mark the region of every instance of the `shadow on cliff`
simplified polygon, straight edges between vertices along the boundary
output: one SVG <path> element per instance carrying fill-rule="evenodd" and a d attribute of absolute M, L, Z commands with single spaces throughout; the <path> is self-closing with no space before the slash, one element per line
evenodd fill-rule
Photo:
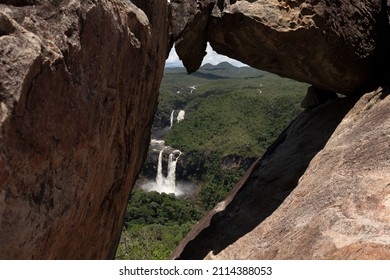
<path fill-rule="evenodd" d="M 294 189 L 310 163 L 317 153 L 321 151 L 341 121 L 358 100 L 354 98 L 339 98 L 312 109 L 306 110 L 300 114 L 268 149 L 261 159 L 257 161 L 232 191 L 224 202 L 220 204 L 203 218 L 187 236 L 178 247 L 172 256 L 176 259 L 202 259 L 206 257 L 212 258 L 211 253 L 215 255 L 263 222 L 269 216 L 277 209 Z M 229 258 L 240 258 L 239 256 Z"/>

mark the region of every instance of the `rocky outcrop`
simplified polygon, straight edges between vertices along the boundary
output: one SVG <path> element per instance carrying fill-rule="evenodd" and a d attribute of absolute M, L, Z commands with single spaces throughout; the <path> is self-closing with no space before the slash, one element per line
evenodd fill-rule
<path fill-rule="evenodd" d="M 89 1 L 0 1 L 0 238 L 0 258 L 15 259 L 86 259 L 113 258 L 121 232 L 123 216 L 129 192 L 142 165 L 149 143 L 150 129 L 156 107 L 158 90 L 169 48 L 169 32 L 168 9 L 166 1 L 133 1 L 142 3 L 139 8 L 130 1 L 111 0 Z"/>
<path fill-rule="evenodd" d="M 357 101 L 352 98 L 340 98 L 303 112 L 286 130 L 268 150 L 262 159 L 258 161 L 224 201 L 204 217 L 190 233 L 174 253 L 174 258 L 239 259 L 390 259 L 390 160 L 389 156 L 390 126 L 390 98 L 388 90 L 379 90 L 366 94 Z"/>
<path fill-rule="evenodd" d="M 388 50 L 389 26 L 385 1 L 362 1 L 340 0 L 336 1 L 274 0 L 251 0 L 225 1 L 209 0 L 192 1 L 172 0 L 173 35 L 177 52 L 190 73 L 199 68 L 204 55 L 207 40 L 217 52 L 239 60 L 251 66 L 297 80 L 309 83 L 319 88 L 349 95 L 364 91 L 379 84 L 384 78 L 383 74 L 386 70 L 385 63 L 389 62 Z"/>
<path fill-rule="evenodd" d="M 120 235 L 127 198 L 145 158 L 164 64 L 173 38 L 178 53 L 190 73 L 199 68 L 208 41 L 217 52 L 240 60 L 252 66 L 312 84 L 316 91 L 304 102 L 309 108 L 278 139 L 235 188 L 226 200 L 209 213 L 187 237 L 174 254 L 174 258 L 271 259 L 304 258 L 326 259 L 331 258 L 390 258 L 389 200 L 390 190 L 388 147 L 390 132 L 388 91 L 380 90 L 365 95 L 357 102 L 354 98 L 332 99 L 333 91 L 352 96 L 384 82 L 389 73 L 384 66 L 389 64 L 389 8 L 385 1 L 230 0 L 172 1 L 171 7 L 163 0 L 100 0 L 96 1 L 0 0 L 0 258 L 15 259 L 86 259 L 113 258 Z"/>

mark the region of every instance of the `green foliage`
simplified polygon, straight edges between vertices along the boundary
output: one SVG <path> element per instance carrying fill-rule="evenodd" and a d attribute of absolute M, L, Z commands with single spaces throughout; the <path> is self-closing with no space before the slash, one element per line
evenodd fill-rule
<path fill-rule="evenodd" d="M 168 259 L 174 249 L 198 220 L 202 217 L 203 212 L 194 206 L 189 202 L 164 193 L 160 194 L 156 192 L 147 192 L 140 190 L 133 190 L 132 195 L 127 207 L 125 215 L 125 226 L 122 234 L 120 243 L 117 249 L 116 259 Z"/>
<path fill-rule="evenodd" d="M 200 198 L 205 209 L 210 209 L 223 200 L 244 172 L 243 168 L 228 168 L 222 165 L 223 159 L 230 155 L 238 155 L 245 158 L 260 157 L 264 152 L 287 126 L 301 111 L 299 104 L 306 91 L 307 85 L 248 67 L 237 68 L 227 64 L 221 64 L 217 66 L 205 65 L 196 73 L 188 76 L 183 68 L 166 69 L 160 90 L 159 105 L 155 116 L 153 128 L 169 126 L 171 110 L 186 110 L 185 120 L 174 125 L 165 138 L 166 144 L 181 150 L 185 154 L 181 156 L 184 172 L 183 176 L 201 182 Z M 148 193 L 138 190 L 134 190 L 125 215 L 125 226 L 117 253 L 117 259 L 167 259 L 195 222 L 201 218 L 202 211 L 188 202 L 170 195 L 153 192 Z M 196 89 L 192 90 L 193 85 Z"/>
<path fill-rule="evenodd" d="M 201 198 L 204 205 L 207 210 L 212 209 L 216 204 L 224 199 L 228 194 L 234 185 L 238 182 L 239 178 L 243 175 L 243 170 L 218 170 L 220 171 L 210 173 L 207 178 L 206 183 L 201 188 Z"/>
<path fill-rule="evenodd" d="M 157 115 L 163 118 L 169 118 L 172 109 L 183 109 L 187 112 L 185 121 L 175 124 L 165 138 L 167 144 L 186 152 L 195 150 L 205 153 L 213 152 L 225 156 L 231 154 L 236 154 L 249 157 L 260 156 L 279 134 L 300 111 L 300 102 L 308 85 L 287 79 L 283 79 L 275 75 L 247 67 L 239 68 L 222 65 L 214 66 L 206 65 L 195 75 L 187 75 L 178 69 L 167 70 L 162 83 Z M 189 87 L 194 85 L 197 89 L 190 93 Z M 213 74 L 212 78 L 206 76 Z"/>
<path fill-rule="evenodd" d="M 219 201 L 224 198 L 243 173 L 242 169 L 222 171 L 221 163 L 227 155 L 238 155 L 245 158 L 253 158 L 260 157 L 265 151 L 296 116 L 301 112 L 300 102 L 306 92 L 307 85 L 248 67 L 238 68 L 226 64 L 217 66 L 205 65 L 197 73 L 190 75 L 185 74 L 184 70 L 177 69 L 167 69 L 162 83 L 158 113 L 169 118 L 172 109 L 182 109 L 186 111 L 186 117 L 184 121 L 175 124 L 165 137 L 166 144 L 179 149 L 184 153 L 182 157 L 184 165 L 184 170 L 189 174 L 183 174 L 188 178 L 200 180 L 203 184 L 201 191 L 201 198 L 206 208 L 210 209 Z M 195 86 L 197 90 L 190 91 L 190 86 Z"/>
<path fill-rule="evenodd" d="M 129 228 L 135 225 L 150 225 L 154 224 L 167 225 L 181 225 L 190 222 L 196 221 L 200 219 L 203 213 L 189 202 L 185 200 L 177 198 L 173 195 L 169 195 L 164 193 L 159 193 L 154 191 L 150 192 L 146 192 L 141 190 L 134 190 L 127 206 L 125 217 L 125 227 Z"/>
<path fill-rule="evenodd" d="M 160 260 L 169 259 L 170 256 L 175 248 L 193 226 L 193 223 L 189 222 L 181 225 L 174 225 L 166 226 L 157 224 L 147 225 L 134 225 L 130 228 L 123 231 L 119 245 L 117 249 L 116 259 L 141 260 Z"/>

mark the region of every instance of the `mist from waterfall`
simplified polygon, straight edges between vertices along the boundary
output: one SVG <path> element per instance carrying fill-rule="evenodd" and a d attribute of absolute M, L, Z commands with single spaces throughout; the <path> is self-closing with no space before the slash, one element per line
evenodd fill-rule
<path fill-rule="evenodd" d="M 172 110 L 170 117 L 170 127 L 172 127 L 175 121 L 175 114 L 177 111 L 176 122 L 180 122 L 180 121 L 184 120 L 185 116 L 185 111 L 183 110 Z"/>
<path fill-rule="evenodd" d="M 175 194 L 175 196 L 179 196 L 184 194 L 184 191 L 180 188 L 177 187 L 176 182 L 176 170 L 177 162 L 181 154 L 180 150 L 171 150 L 168 157 L 167 171 L 167 175 L 165 178 L 163 171 L 163 159 L 165 150 L 170 150 L 170 147 L 164 146 L 159 152 L 157 163 L 157 172 L 156 177 L 154 182 L 152 181 L 142 185 L 141 188 L 148 191 L 156 191 L 160 193 Z"/>
<path fill-rule="evenodd" d="M 167 177 L 164 177 L 162 170 L 162 168 L 163 154 L 164 150 L 159 151 L 158 165 L 156 179 L 156 184 L 154 190 L 159 191 L 157 192 L 174 193 L 175 195 L 179 195 L 179 191 L 176 188 L 176 169 L 177 161 L 180 155 L 180 151 L 179 150 L 179 154 L 175 159 L 175 153 L 176 151 L 169 154 L 168 164 L 167 169 Z"/>
<path fill-rule="evenodd" d="M 180 110 L 177 117 L 177 122 L 179 122 L 183 120 L 184 120 L 185 115 L 185 111 L 184 110 Z"/>
<path fill-rule="evenodd" d="M 158 162 L 157 173 L 156 178 L 156 182 L 157 186 L 162 186 L 164 183 L 164 178 L 162 172 L 162 157 L 163 151 L 162 149 L 159 153 Z"/>
<path fill-rule="evenodd" d="M 170 119 L 170 127 L 174 126 L 173 125 L 174 119 L 174 115 L 175 111 L 174 110 L 171 112 Z"/>

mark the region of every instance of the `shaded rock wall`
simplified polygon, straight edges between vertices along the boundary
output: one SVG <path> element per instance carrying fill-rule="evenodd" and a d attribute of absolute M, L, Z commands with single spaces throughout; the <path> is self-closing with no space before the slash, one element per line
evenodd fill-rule
<path fill-rule="evenodd" d="M 35 6 L 23 5 L 22 1 L 0 1 L 0 213 L 0 258 L 15 259 L 80 259 L 113 258 L 121 232 L 123 215 L 128 195 L 139 171 L 149 144 L 150 129 L 156 107 L 159 86 L 163 73 L 164 62 L 169 50 L 169 26 L 167 1 L 156 1 L 138 8 L 129 1 L 41 1 L 37 0 Z"/>
<path fill-rule="evenodd" d="M 275 73 L 282 76 L 309 83 L 326 90 L 330 90 L 349 95 L 364 91 L 378 85 L 384 78 L 383 74 L 386 70 L 384 60 L 389 61 L 388 51 L 389 43 L 389 26 L 385 1 L 362 1 L 340 0 L 336 1 L 274 0 L 256 0 L 220 1 L 214 0 L 190 1 L 172 0 L 173 34 L 177 52 L 190 73 L 198 69 L 205 53 L 206 42 L 209 41 L 214 50 L 220 53 L 239 60 L 253 67 Z"/>
<path fill-rule="evenodd" d="M 390 98 L 388 90 L 380 89 L 365 95 L 358 100 L 351 98 L 338 99 L 305 111 L 298 117 L 268 150 L 262 159 L 258 161 L 225 200 L 203 218 L 179 246 L 172 257 L 182 259 L 386 259 L 390 259 L 390 160 L 389 156 L 390 126 Z"/>

